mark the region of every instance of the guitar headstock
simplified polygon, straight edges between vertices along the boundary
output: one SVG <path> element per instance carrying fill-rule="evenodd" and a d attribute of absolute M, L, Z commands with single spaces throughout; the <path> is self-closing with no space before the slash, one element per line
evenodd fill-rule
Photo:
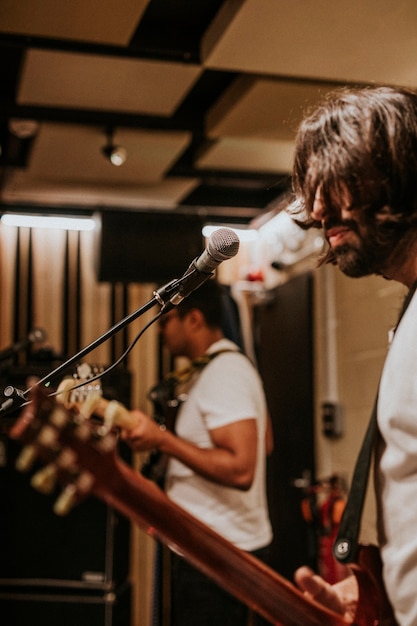
<path fill-rule="evenodd" d="M 59 385 L 55 395 L 58 403 L 63 404 L 66 409 L 75 409 L 87 419 L 94 415 L 102 420 L 100 434 L 104 435 L 111 430 L 116 427 L 129 429 L 136 425 L 136 420 L 132 418 L 129 411 L 120 403 L 115 400 L 108 400 L 103 397 L 101 383 L 96 377 L 102 373 L 102 369 L 96 366 L 92 366 L 86 363 L 82 363 L 77 368 L 76 374 L 64 378 Z"/>
<path fill-rule="evenodd" d="M 88 497 L 97 482 L 93 472 L 94 462 L 102 464 L 114 464 L 117 436 L 112 432 L 105 432 L 91 420 L 74 408 L 70 410 L 47 394 L 45 388 L 35 384 L 30 391 L 29 400 L 18 419 L 9 432 L 10 437 L 20 442 L 23 448 L 16 462 L 16 469 L 25 472 L 36 469 L 31 479 L 32 486 L 42 493 L 53 493 L 59 486 L 64 487 L 55 503 L 54 510 L 57 515 L 66 515 L 74 505 Z"/>
<path fill-rule="evenodd" d="M 87 417 L 91 416 L 97 403 L 102 396 L 102 388 L 100 378 L 96 378 L 102 373 L 103 368 L 83 362 L 77 366 L 76 371 L 72 376 L 68 376 L 63 379 L 59 385 L 56 393 L 57 401 L 63 404 L 67 409 L 83 407 L 83 414 Z"/>

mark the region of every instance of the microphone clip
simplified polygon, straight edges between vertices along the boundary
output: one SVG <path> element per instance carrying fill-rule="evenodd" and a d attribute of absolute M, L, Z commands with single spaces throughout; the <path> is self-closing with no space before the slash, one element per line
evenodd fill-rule
<path fill-rule="evenodd" d="M 162 312 L 167 312 L 177 305 L 193 291 L 198 288 L 201 284 L 214 275 L 213 271 L 208 272 L 200 271 L 197 267 L 195 259 L 190 265 L 184 275 L 179 279 L 175 279 L 153 292 L 154 297 L 162 307 Z"/>

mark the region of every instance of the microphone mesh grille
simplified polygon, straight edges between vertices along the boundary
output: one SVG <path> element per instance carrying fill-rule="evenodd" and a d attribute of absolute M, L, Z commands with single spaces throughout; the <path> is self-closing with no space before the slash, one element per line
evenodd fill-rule
<path fill-rule="evenodd" d="M 221 261 L 234 257 L 238 253 L 240 241 L 238 237 L 234 231 L 228 228 L 219 228 L 212 233 L 208 243 L 208 251 L 214 260 Z"/>

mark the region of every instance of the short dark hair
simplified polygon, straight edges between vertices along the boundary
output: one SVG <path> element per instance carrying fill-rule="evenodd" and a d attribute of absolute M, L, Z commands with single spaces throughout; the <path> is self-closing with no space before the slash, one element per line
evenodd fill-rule
<path fill-rule="evenodd" d="M 223 305 L 224 289 L 215 278 L 210 278 L 183 300 L 180 303 L 177 307 L 178 316 L 182 318 L 192 309 L 197 309 L 202 312 L 208 326 L 222 328 L 224 321 L 224 309 Z"/>
<path fill-rule="evenodd" d="M 301 124 L 296 137 L 295 154 L 293 173 L 293 189 L 297 199 L 295 205 L 305 213 L 305 226 L 315 225 L 310 217 L 317 189 L 320 185 L 324 204 L 330 206 L 339 203 L 346 188 L 350 194 L 353 208 L 363 209 L 371 219 L 376 219 L 400 228 L 417 224 L 417 94 L 406 89 L 382 87 L 345 88 L 332 91 L 323 101 Z"/>

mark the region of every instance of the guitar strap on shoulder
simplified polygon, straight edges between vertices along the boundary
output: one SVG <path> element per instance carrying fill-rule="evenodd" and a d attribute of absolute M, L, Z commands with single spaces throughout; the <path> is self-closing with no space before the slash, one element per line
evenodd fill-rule
<path fill-rule="evenodd" d="M 364 501 L 369 480 L 369 472 L 378 432 L 377 425 L 377 414 L 378 396 L 377 392 L 370 420 L 355 466 L 348 498 L 337 536 L 333 546 L 333 553 L 336 559 L 342 563 L 355 562 L 358 552 L 359 544 L 358 540 Z M 417 288 L 417 280 L 411 288 L 405 300 L 395 328 L 396 330 Z"/>
<path fill-rule="evenodd" d="M 194 360 L 188 365 L 182 368 L 168 372 L 161 381 L 151 388 L 148 393 L 148 397 L 153 403 L 155 408 L 158 407 L 157 414 L 153 418 L 160 423 L 165 425 L 166 419 L 166 412 L 169 410 L 171 426 L 172 429 L 175 423 L 176 413 L 183 399 L 178 402 L 177 391 L 178 386 L 183 385 L 189 381 L 195 374 L 203 369 L 214 357 L 225 352 L 236 352 L 240 353 L 240 350 L 233 350 L 229 348 L 225 348 L 211 353 L 206 354 Z"/>
<path fill-rule="evenodd" d="M 229 348 L 225 348 L 214 352 L 205 354 L 203 356 L 193 360 L 188 366 L 168 373 L 165 378 L 165 382 L 170 382 L 175 385 L 182 384 L 188 382 L 195 373 L 201 370 L 215 357 L 220 354 L 227 352 L 241 352 L 238 350 L 234 350 Z"/>

